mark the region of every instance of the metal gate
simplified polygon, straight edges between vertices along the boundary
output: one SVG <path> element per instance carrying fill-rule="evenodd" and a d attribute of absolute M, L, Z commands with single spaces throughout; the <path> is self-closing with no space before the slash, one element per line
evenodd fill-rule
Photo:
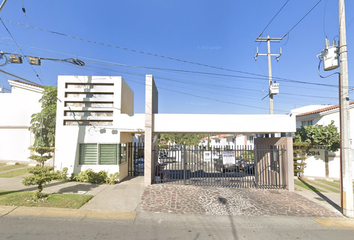
<path fill-rule="evenodd" d="M 128 162 L 129 176 L 143 176 L 144 174 L 144 143 L 130 143 L 129 146 L 129 151 L 128 151 L 131 155 Z"/>
<path fill-rule="evenodd" d="M 249 188 L 285 188 L 285 180 L 283 176 L 285 151 L 284 146 L 275 146 L 259 146 L 255 149 L 243 146 L 232 148 L 213 148 L 209 150 L 203 149 L 194 149 L 194 147 L 186 146 L 177 147 L 159 148 L 154 150 L 156 160 L 155 177 L 155 183 L 194 185 L 222 187 Z"/>

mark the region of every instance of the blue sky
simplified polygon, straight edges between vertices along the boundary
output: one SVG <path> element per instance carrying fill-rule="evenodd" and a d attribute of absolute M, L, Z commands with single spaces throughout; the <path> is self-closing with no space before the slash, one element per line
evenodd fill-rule
<path fill-rule="evenodd" d="M 283 49 L 279 62 L 272 58 L 273 77 L 280 85 L 280 93 L 274 97 L 274 114 L 288 114 L 291 109 L 313 104 L 338 104 L 338 75 L 320 79 L 317 70 L 319 59 L 315 56 L 323 50 L 325 36 L 331 41 L 339 39 L 338 16 L 338 0 L 322 0 L 302 21 L 298 23 L 320 0 L 290 0 L 273 20 L 273 18 L 288 0 L 240 0 L 236 1 L 182 0 L 132 0 L 128 1 L 110 0 L 99 1 L 79 0 L 72 1 L 64 0 L 12 0 L 7 2 L 0 14 L 0 49 L 4 52 L 59 59 L 77 58 L 85 62 L 84 68 L 66 62 L 43 60 L 41 66 L 31 66 L 25 59 L 23 64 L 5 64 L 0 69 L 37 83 L 56 86 L 57 75 L 91 75 L 122 76 L 135 93 L 135 113 L 144 113 L 144 88 L 145 74 L 153 74 L 159 91 L 159 113 L 269 114 L 269 98 L 262 99 L 268 94 L 268 65 L 266 56 L 259 56 L 257 61 L 253 60 L 258 46 L 260 53 L 267 53 L 267 44 L 254 41 L 265 28 L 262 36 L 281 37 L 290 30 L 289 34 L 279 43 L 271 43 L 271 53 L 279 53 L 279 47 Z M 349 86 L 354 86 L 351 68 L 354 60 L 351 47 L 354 42 L 354 2 L 346 0 L 346 16 L 349 72 Z M 8 79 L 15 79 L 0 72 L 0 84 L 9 90 Z M 325 76 L 337 71 L 324 72 L 321 65 L 321 74 Z M 21 10 L 24 6 L 26 14 Z"/>

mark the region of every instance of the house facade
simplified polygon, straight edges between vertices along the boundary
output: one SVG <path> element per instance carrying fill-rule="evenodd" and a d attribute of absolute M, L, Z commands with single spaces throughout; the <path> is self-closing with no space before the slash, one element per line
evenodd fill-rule
<path fill-rule="evenodd" d="M 243 146 L 244 148 L 253 149 L 254 143 L 254 136 L 253 134 L 249 135 L 241 134 L 220 134 L 218 135 L 209 137 L 209 146 L 212 148 L 218 148 L 227 149 L 225 148 L 231 149 L 235 149 L 239 146 Z M 199 148 L 206 148 L 208 145 L 208 138 L 206 137 L 199 140 Z"/>
<path fill-rule="evenodd" d="M 0 161 L 19 162 L 30 162 L 31 151 L 28 149 L 34 144 L 34 137 L 29 128 L 30 127 L 31 115 L 41 111 L 41 104 L 38 100 L 42 97 L 42 93 L 44 89 L 42 86 L 30 84 L 16 80 L 10 80 L 8 81 L 11 86 L 11 93 L 0 92 L 0 108 L 2 112 L 0 119 Z"/>
<path fill-rule="evenodd" d="M 57 111 L 55 163 L 56 169 L 61 170 L 66 166 L 68 169 L 68 173 L 77 173 L 90 169 L 96 172 L 103 170 L 109 173 L 120 172 L 120 179 L 125 178 L 128 174 L 128 143 L 133 142 L 133 137 L 135 133 L 143 133 L 145 117 L 144 114 L 134 114 L 134 93 L 124 80 L 120 77 L 90 76 L 58 76 L 58 96 Z"/>
<path fill-rule="evenodd" d="M 311 149 L 310 154 L 311 156 L 306 159 L 307 164 L 304 170 L 303 176 L 315 177 L 330 178 L 340 179 L 340 155 L 339 151 L 334 153 L 326 151 L 323 147 L 317 146 L 313 149 Z M 316 124 L 325 126 L 330 124 L 333 120 L 335 125 L 340 132 L 339 105 L 333 105 L 331 106 L 322 106 L 318 107 L 310 106 L 311 108 L 295 109 L 290 112 L 296 113 L 296 127 L 299 128 L 302 126 L 307 126 Z M 350 120 L 350 127 L 351 125 L 350 133 L 351 139 L 354 139 L 354 102 L 350 102 L 349 106 L 350 108 L 350 116 L 352 116 Z M 354 151 L 352 151 L 352 156 L 354 156 Z M 354 168 L 353 170 L 352 176 L 354 176 Z M 303 111 L 303 109 L 310 110 L 308 111 Z M 354 160 L 352 165 L 354 167 Z M 353 146 L 350 147 L 353 149 Z"/>

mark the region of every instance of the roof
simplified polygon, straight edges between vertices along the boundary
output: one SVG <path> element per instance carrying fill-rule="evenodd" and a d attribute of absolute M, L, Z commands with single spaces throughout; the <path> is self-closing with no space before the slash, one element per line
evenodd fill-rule
<path fill-rule="evenodd" d="M 320 113 L 332 110 L 339 108 L 339 105 L 333 105 L 328 107 L 327 107 L 316 110 L 311 111 L 303 113 L 296 115 L 296 117 L 298 117 L 314 114 Z M 350 105 L 354 104 L 354 101 L 353 101 L 349 103 Z"/>
<path fill-rule="evenodd" d="M 10 81 L 16 82 L 21 84 L 25 84 L 31 86 L 38 87 L 39 88 L 43 88 L 44 90 L 44 86 L 37 84 L 39 85 L 24 82 L 19 80 L 12 80 Z"/>

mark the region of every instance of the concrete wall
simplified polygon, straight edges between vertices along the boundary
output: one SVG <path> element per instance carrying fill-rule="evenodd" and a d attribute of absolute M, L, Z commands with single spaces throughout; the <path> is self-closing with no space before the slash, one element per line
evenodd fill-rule
<path fill-rule="evenodd" d="M 340 179 L 340 152 L 332 153 L 326 158 L 324 150 L 318 150 L 321 152 L 321 156 L 311 156 L 306 159 L 306 166 L 304 170 L 303 176 L 312 177 L 327 178 L 331 178 Z M 339 112 L 338 108 L 325 112 L 316 114 L 312 114 L 299 117 L 296 118 L 296 127 L 299 128 L 301 127 L 301 121 L 307 121 L 312 120 L 313 124 L 323 125 L 325 126 L 330 124 L 333 119 L 335 125 L 340 132 L 340 125 Z M 354 139 L 354 107 L 353 103 L 350 107 L 350 133 L 351 139 Z M 354 157 L 351 157 L 352 161 L 352 166 L 354 166 Z M 354 167 L 351 173 L 354 179 Z M 320 107 L 316 109 L 311 109 L 310 111 L 321 109 Z M 354 150 L 352 150 L 352 156 L 354 156 Z M 321 106 L 324 108 L 329 106 Z M 353 145 L 350 147 L 353 149 Z"/>
<path fill-rule="evenodd" d="M 157 138 L 154 143 L 154 139 L 156 135 L 154 127 L 155 127 L 154 120 L 157 114 L 158 110 L 158 92 L 152 75 L 146 75 L 145 92 L 145 138 L 144 161 L 144 181 L 145 185 L 150 185 L 154 179 L 155 167 L 155 158 L 154 154 L 156 155 L 158 154 L 154 150 L 157 146 Z"/>
<path fill-rule="evenodd" d="M 154 131 L 158 133 L 237 133 L 241 134 L 254 133 L 278 133 L 282 132 L 287 133 L 296 131 L 296 125 L 295 116 L 281 115 L 248 115 L 206 114 L 155 114 L 154 119 Z"/>
<path fill-rule="evenodd" d="M 115 144 L 132 142 L 134 133 L 143 131 L 145 118 L 144 114 L 133 115 L 134 94 L 130 88 L 121 77 L 99 76 L 58 76 L 58 97 L 60 101 L 57 106 L 56 145 L 56 157 L 55 166 L 57 170 L 62 170 L 63 167 L 69 167 L 68 173 L 74 173 L 76 174 L 89 168 L 96 172 L 103 170 L 109 173 L 120 172 L 120 181 L 128 175 L 128 163 L 126 162 L 119 165 L 79 165 L 79 154 L 80 144 L 90 143 L 105 144 Z M 98 103 L 98 105 L 91 105 L 87 108 L 86 105 L 74 105 L 70 107 L 65 103 L 69 102 L 85 103 Z M 114 112 L 109 114 L 91 115 L 98 111 Z M 64 121 L 71 121 L 73 125 L 64 125 Z M 79 124 L 82 121 L 91 121 L 87 125 Z M 109 107 L 104 102 L 113 102 L 113 106 Z M 70 113 L 77 113 L 86 112 L 82 115 L 72 114 Z M 81 97 L 85 94 L 92 97 Z M 112 121 L 107 124 L 106 121 Z"/>
<path fill-rule="evenodd" d="M 261 173 L 259 173 L 258 180 L 264 184 L 269 184 L 266 182 L 270 179 L 274 179 L 276 178 L 280 179 L 280 183 L 285 185 L 289 191 L 294 191 L 294 182 L 293 159 L 293 139 L 290 137 L 284 137 L 280 138 L 256 138 L 254 142 L 255 146 L 254 147 L 257 154 L 261 154 L 264 153 L 264 155 L 259 156 L 255 156 L 259 165 L 264 165 L 268 166 L 270 164 L 263 161 L 269 161 L 269 156 L 265 156 L 268 154 L 267 151 L 258 151 L 258 150 L 268 146 L 278 145 L 279 146 L 285 146 L 286 151 L 284 156 L 280 156 L 280 167 L 279 165 L 280 171 L 280 175 L 276 172 L 269 169 Z"/>
<path fill-rule="evenodd" d="M 41 111 L 41 103 L 38 102 L 42 95 L 43 88 L 18 81 L 13 81 L 9 80 L 10 85 L 12 86 L 11 93 L 0 93 L 0 107 L 1 111 L 0 124 L 0 161 L 21 161 L 30 162 L 28 158 L 31 154 L 28 148 L 33 145 L 34 141 L 32 134 L 28 129 L 30 127 L 31 115 Z"/>

